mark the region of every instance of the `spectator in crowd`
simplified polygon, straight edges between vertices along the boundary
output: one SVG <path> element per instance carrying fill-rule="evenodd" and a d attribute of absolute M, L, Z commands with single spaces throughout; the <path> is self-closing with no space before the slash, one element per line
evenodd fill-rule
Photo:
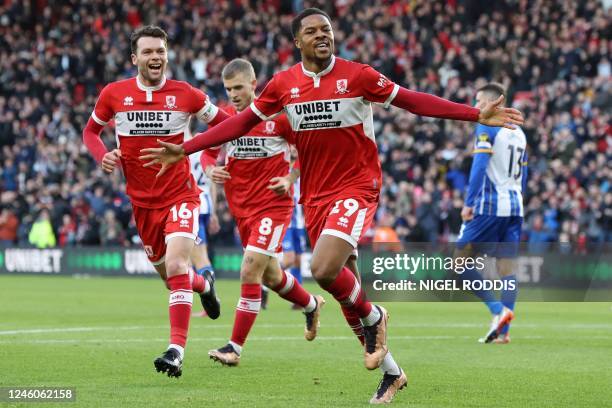
<path fill-rule="evenodd" d="M 12 246 L 15 242 L 17 238 L 17 231 L 19 226 L 19 222 L 17 218 L 11 209 L 3 206 L 0 210 L 0 246 Z"/>
<path fill-rule="evenodd" d="M 58 242 L 59 246 L 63 247 L 68 246 L 72 246 L 76 245 L 76 236 L 77 226 L 75 222 L 70 214 L 64 214 L 62 218 L 62 224 L 59 229 L 58 234 Z"/>
<path fill-rule="evenodd" d="M 100 228 L 100 236 L 102 244 L 108 246 L 120 246 L 124 244 L 124 239 L 123 228 L 119 222 L 116 218 L 115 213 L 112 209 L 107 209 L 104 214 L 104 220 Z"/>
<path fill-rule="evenodd" d="M 530 162 L 528 187 L 525 196 L 525 240 L 545 233 L 548 240 L 573 243 L 610 241 L 612 154 L 610 51 L 612 47 L 612 10 L 600 0 L 466 1 L 437 0 L 423 1 L 350 0 L 346 1 L 212 2 L 184 4 L 176 0 L 162 0 L 157 2 L 109 0 L 54 6 L 43 1 L 26 8 L 25 2 L 1 2 L 0 10 L 0 205 L 13 204 L 20 223 L 16 240 L 25 244 L 33 218 L 44 208 L 50 210 L 54 230 L 59 234 L 66 213 L 76 222 L 76 245 L 95 245 L 105 241 L 100 224 L 110 209 L 127 237 L 113 243 L 137 244 L 121 173 L 105 178 L 81 145 L 80 132 L 103 84 L 135 74 L 135 68 L 126 62 L 130 54 L 129 35 L 137 24 L 157 23 L 169 33 L 173 44 L 169 76 L 203 88 L 212 98 L 225 98 L 219 70 L 231 59 L 241 56 L 253 61 L 259 83 L 265 83 L 274 72 L 296 63 L 288 22 L 300 7 L 320 6 L 333 16 L 339 56 L 368 63 L 391 79 L 411 89 L 433 93 L 457 102 L 471 103 L 474 89 L 489 81 L 501 82 L 509 91 L 509 102 L 525 113 Z M 376 107 L 374 122 L 384 182 L 374 230 L 388 215 L 400 241 L 453 241 L 458 233 L 456 215 L 469 173 L 472 129 L 469 124 L 420 118 L 404 112 Z M 220 208 L 221 231 L 212 241 L 236 246 L 233 223 L 222 204 Z M 109 146 L 115 143 L 111 128 L 102 137 Z M 4 193 L 14 191 L 19 195 L 9 202 Z"/>
<path fill-rule="evenodd" d="M 33 224 L 28 237 L 30 244 L 40 249 L 54 247 L 56 244 L 56 240 L 50 220 L 49 212 L 47 209 L 43 209 L 40 213 L 37 219 Z"/>

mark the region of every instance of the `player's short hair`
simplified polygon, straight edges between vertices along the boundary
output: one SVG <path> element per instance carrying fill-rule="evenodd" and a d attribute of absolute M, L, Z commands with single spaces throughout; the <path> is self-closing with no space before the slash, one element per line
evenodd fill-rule
<path fill-rule="evenodd" d="M 476 91 L 479 92 L 484 92 L 488 94 L 495 99 L 503 95 L 505 99 L 507 97 L 507 93 L 503 85 L 499 83 L 495 82 L 491 82 L 481 87 Z"/>
<path fill-rule="evenodd" d="M 139 28 L 132 33 L 130 38 L 131 46 L 131 52 L 136 55 L 137 49 L 137 43 L 140 38 L 144 37 L 148 37 L 161 38 L 167 46 L 168 36 L 166 32 L 161 28 L 157 26 L 152 25 L 148 25 Z"/>
<path fill-rule="evenodd" d="M 223 69 L 221 75 L 222 75 L 222 79 L 227 80 L 234 78 L 238 74 L 244 74 L 248 77 L 254 79 L 256 78 L 254 69 L 252 65 L 248 60 L 240 58 L 236 58 L 229 62 Z"/>
<path fill-rule="evenodd" d="M 314 15 L 321 15 L 327 18 L 331 23 L 331 18 L 327 13 L 320 9 L 316 8 L 307 8 L 298 14 L 292 21 L 291 26 L 293 37 L 296 38 L 301 28 L 301 23 L 303 19 L 309 16 Z"/>

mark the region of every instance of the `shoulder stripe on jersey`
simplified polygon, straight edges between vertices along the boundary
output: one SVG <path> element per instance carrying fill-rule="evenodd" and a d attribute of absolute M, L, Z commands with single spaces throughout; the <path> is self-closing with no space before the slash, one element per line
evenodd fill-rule
<path fill-rule="evenodd" d="M 95 113 L 96 112 L 92 112 L 92 119 L 97 123 L 102 126 L 105 126 L 109 123 L 104 121 L 103 121 L 99 118 L 97 116 Z"/>
<path fill-rule="evenodd" d="M 492 153 L 492 149 L 475 149 L 473 152 L 474 154 L 477 153 Z"/>
<path fill-rule="evenodd" d="M 393 100 L 394 100 L 396 96 L 399 91 L 400 87 L 398 84 L 395 84 L 392 92 L 384 103 L 383 106 L 384 108 L 388 108 Z"/>
<path fill-rule="evenodd" d="M 254 102 L 253 101 L 250 105 L 251 110 L 261 119 L 264 121 L 270 120 L 276 117 L 282 113 L 282 110 L 270 116 L 267 116 L 264 114 L 256 107 Z"/>

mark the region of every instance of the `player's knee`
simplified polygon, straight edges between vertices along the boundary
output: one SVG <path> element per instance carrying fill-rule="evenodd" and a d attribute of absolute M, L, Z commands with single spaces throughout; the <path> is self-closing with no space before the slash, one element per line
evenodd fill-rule
<path fill-rule="evenodd" d="M 182 259 L 178 258 L 172 259 L 166 259 L 166 268 L 167 276 L 172 277 L 170 276 L 175 276 L 188 273 L 188 265 L 186 261 Z"/>
<path fill-rule="evenodd" d="M 332 281 L 338 272 L 338 268 L 333 267 L 331 264 L 323 262 L 313 262 L 311 265 L 311 273 L 313 277 L 317 282 L 322 283 L 327 283 Z"/>
<path fill-rule="evenodd" d="M 264 285 L 270 288 L 275 288 L 281 284 L 282 280 L 282 274 L 285 273 L 281 271 L 281 273 L 272 275 L 266 274 L 264 275 L 262 280 Z"/>
<path fill-rule="evenodd" d="M 284 262 L 288 267 L 294 267 L 295 265 L 295 255 L 292 253 L 285 253 L 285 257 Z"/>
<path fill-rule="evenodd" d="M 259 257 L 245 255 L 242 262 L 241 269 L 240 273 L 241 281 L 245 283 L 252 283 L 260 281 L 264 271 L 266 265 L 262 261 Z"/>

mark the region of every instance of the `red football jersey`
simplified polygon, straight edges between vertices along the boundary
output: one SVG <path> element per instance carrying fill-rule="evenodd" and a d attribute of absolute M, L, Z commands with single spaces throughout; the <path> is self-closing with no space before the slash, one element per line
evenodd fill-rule
<path fill-rule="evenodd" d="M 226 152 L 226 159 L 227 171 L 231 174 L 231 179 L 226 181 L 224 185 L 228 204 L 233 215 L 240 218 L 253 216 L 272 208 L 279 209 L 293 207 L 292 193 L 280 196 L 267 188 L 271 178 L 286 176 L 289 172 L 289 143 L 293 143 L 291 128 L 285 115 L 281 115 L 275 118 L 260 123 L 251 129 L 248 134 L 223 145 Z M 207 149 L 201 157 L 203 162 L 206 156 L 216 159 L 221 147 Z M 223 108 L 230 115 L 236 115 L 234 108 Z"/>
<path fill-rule="evenodd" d="M 206 94 L 185 82 L 165 79 L 156 87 L 146 87 L 136 77 L 108 84 L 102 91 L 91 116 L 102 127 L 114 118 L 117 144 L 121 151 L 121 160 L 127 186 L 127 193 L 134 205 L 146 208 L 161 208 L 181 200 L 198 199 L 200 191 L 191 174 L 188 157 L 171 167 L 160 177 L 155 177 L 161 166 L 143 167 L 143 163 L 138 157 L 142 148 L 159 147 L 157 139 L 176 144 L 182 144 L 192 115 L 208 124 L 216 115 L 219 109 L 212 104 Z"/>
<path fill-rule="evenodd" d="M 328 68 L 318 74 L 306 70 L 301 63 L 276 74 L 267 85 L 261 94 L 251 105 L 252 110 L 264 121 L 284 110 L 295 135 L 295 141 L 301 166 L 301 202 L 308 205 L 314 205 L 332 200 L 339 193 L 348 191 L 357 194 L 378 194 L 381 183 L 381 170 L 374 135 L 371 103 L 381 103 L 387 108 L 400 88 L 370 66 L 334 57 Z"/>

